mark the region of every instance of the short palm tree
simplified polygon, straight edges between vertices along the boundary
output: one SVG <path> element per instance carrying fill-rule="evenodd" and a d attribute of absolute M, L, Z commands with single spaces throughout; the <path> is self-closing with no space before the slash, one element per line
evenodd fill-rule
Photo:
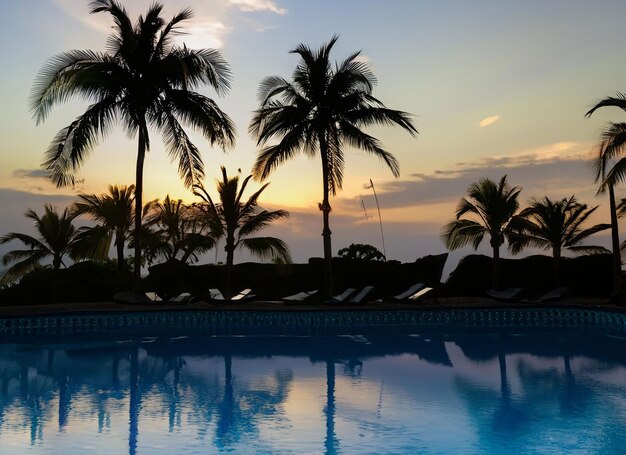
<path fill-rule="evenodd" d="M 266 258 L 277 259 L 286 262 L 291 262 L 290 252 L 285 242 L 275 237 L 249 237 L 269 226 L 272 222 L 289 216 L 288 212 L 284 210 L 269 211 L 261 208 L 258 203 L 259 197 L 269 184 L 265 184 L 247 199 L 243 200 L 243 194 L 252 175 L 245 178 L 239 188 L 239 176 L 228 178 L 226 169 L 222 167 L 222 180 L 217 182 L 217 188 L 219 203 L 215 203 L 205 188 L 201 185 L 196 185 L 195 192 L 205 203 L 200 205 L 205 215 L 206 223 L 211 229 L 215 238 L 225 238 L 225 245 L 227 273 L 225 291 L 227 296 L 231 296 L 231 279 L 234 260 L 234 253 L 237 248 L 244 248 L 248 250 L 254 255 L 262 259 Z"/>
<path fill-rule="evenodd" d="M 63 258 L 67 255 L 73 259 L 84 257 L 83 252 L 78 244 L 78 236 L 80 231 L 76 229 L 72 222 L 75 216 L 67 208 L 60 214 L 51 205 L 46 204 L 44 208 L 44 214 L 40 217 L 34 210 L 30 209 L 25 213 L 26 217 L 34 221 L 34 226 L 39 234 L 38 238 L 25 234 L 13 232 L 0 237 L 0 244 L 4 244 L 17 239 L 24 244 L 27 249 L 16 249 L 5 254 L 2 261 L 4 266 L 14 263 L 0 278 L 0 284 L 5 285 L 15 281 L 39 266 L 44 259 L 51 256 L 53 269 L 58 270 L 61 266 L 65 266 Z"/>
<path fill-rule="evenodd" d="M 449 250 L 454 250 L 467 245 L 472 245 L 474 249 L 478 248 L 485 235 L 489 236 L 494 258 L 492 284 L 495 289 L 499 288 L 500 260 L 500 248 L 511 235 L 521 230 L 527 222 L 516 214 L 519 208 L 518 197 L 521 191 L 521 187 L 510 187 L 504 175 L 498 182 L 486 178 L 470 185 L 467 192 L 469 197 L 461 199 L 456 210 L 455 219 L 447 223 L 442 230 L 442 239 Z"/>
<path fill-rule="evenodd" d="M 85 50 L 74 50 L 57 55 L 41 70 L 35 82 L 31 100 L 34 115 L 38 123 L 44 121 L 54 105 L 79 95 L 92 102 L 85 112 L 56 135 L 47 150 L 44 165 L 54 183 L 61 186 L 74 183 L 74 176 L 100 138 L 106 135 L 116 121 L 120 121 L 129 135 L 138 138 L 135 190 L 136 207 L 142 208 L 143 168 L 145 156 L 150 147 L 149 126 L 161 131 L 169 155 L 178 162 L 179 173 L 186 186 L 190 187 L 204 177 L 204 166 L 199 151 L 185 131 L 181 123 L 199 130 L 213 144 L 217 144 L 224 149 L 234 143 L 234 127 L 228 116 L 222 112 L 214 101 L 194 90 L 202 84 L 207 84 L 221 94 L 229 90 L 231 74 L 229 67 L 218 51 L 207 49 L 195 50 L 171 44 L 172 37 L 179 32 L 180 23 L 192 17 L 191 9 L 184 9 L 167 22 L 160 16 L 163 5 L 156 3 L 133 25 L 124 8 L 116 0 L 92 0 L 91 13 L 108 12 L 114 19 L 114 32 L 108 39 L 108 52 Z M 139 276 L 141 260 L 141 210 L 135 210 L 135 273 Z"/>
<path fill-rule="evenodd" d="M 584 230 L 582 226 L 598 206 L 590 208 L 585 204 L 579 203 L 573 195 L 568 199 L 553 201 L 546 197 L 540 200 L 533 200 L 530 206 L 520 212 L 519 216 L 526 218 L 529 222 L 524 226 L 524 230 L 510 237 L 511 247 L 511 252 L 515 254 L 528 247 L 533 247 L 552 251 L 554 267 L 554 283 L 558 286 L 560 279 L 561 258 L 563 249 L 585 254 L 608 253 L 608 249 L 598 246 L 589 246 L 581 245 L 588 237 L 596 233 L 610 228 L 610 224 L 598 224 Z"/>
<path fill-rule="evenodd" d="M 621 258 L 617 209 L 614 190 L 615 185 L 626 180 L 626 131 L 626 123 L 616 123 L 610 122 L 601 134 L 597 147 L 598 155 L 592 162 L 595 172 L 595 181 L 599 184 L 598 195 L 608 192 L 609 198 L 611 223 L 613 263 L 613 296 L 617 299 L 622 295 L 621 282 Z M 586 113 L 586 117 L 590 117 L 597 109 L 604 107 L 617 107 L 626 112 L 626 94 L 619 93 L 614 97 L 608 97 L 600 101 Z"/>
<path fill-rule="evenodd" d="M 117 257 L 117 265 L 119 270 L 123 270 L 126 266 L 124 255 L 124 248 L 131 232 L 133 222 L 134 202 L 134 185 L 126 186 L 109 185 L 107 194 L 98 195 L 94 194 L 78 194 L 79 201 L 75 202 L 72 208 L 76 215 L 86 215 L 101 225 L 101 229 L 94 232 L 94 237 L 101 233 L 102 237 L 100 240 L 108 244 L 103 247 L 108 251 L 111 240 L 114 234 Z M 93 241 L 99 241 L 96 237 Z"/>
<path fill-rule="evenodd" d="M 394 156 L 383 148 L 377 139 L 365 133 L 362 128 L 373 125 L 398 125 L 414 136 L 417 132 L 407 113 L 386 108 L 372 93 L 376 80 L 369 66 L 359 59 L 360 52 L 356 52 L 341 63 L 333 65 L 330 59 L 330 52 L 338 37 L 334 37 L 316 52 L 302 43 L 290 52 L 299 54 L 301 60 L 296 67 L 291 82 L 279 76 L 271 76 L 262 81 L 259 91 L 260 107 L 255 113 L 249 127 L 250 133 L 257 138 L 257 145 L 262 146 L 253 169 L 254 178 L 265 179 L 278 166 L 301 151 L 310 158 L 319 153 L 322 166 L 323 198 L 319 206 L 323 214 L 323 234 L 325 269 L 325 291 L 329 297 L 332 292 L 332 278 L 331 263 L 332 253 L 329 214 L 331 210 L 329 197 L 342 187 L 344 172 L 344 146 L 350 146 L 360 149 L 381 159 L 391 170 L 394 176 L 399 176 L 399 165 Z M 276 144 L 266 145 L 274 139 L 279 140 Z"/>
<path fill-rule="evenodd" d="M 173 200 L 167 195 L 163 202 L 156 200 L 147 204 L 146 217 L 146 225 L 151 230 L 149 245 L 150 251 L 146 253 L 152 258 L 156 256 L 164 256 L 167 260 L 178 259 L 183 262 L 198 261 L 198 255 L 206 252 L 215 247 L 216 243 L 205 223 L 200 209 L 194 204 L 190 205 L 184 204 L 181 199 Z"/>

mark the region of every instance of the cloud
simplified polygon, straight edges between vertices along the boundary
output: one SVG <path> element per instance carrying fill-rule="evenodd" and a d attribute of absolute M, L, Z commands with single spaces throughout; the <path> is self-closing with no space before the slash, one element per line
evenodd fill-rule
<path fill-rule="evenodd" d="M 12 174 L 13 177 L 22 179 L 23 178 L 44 179 L 48 179 L 48 174 L 46 170 L 40 169 L 16 169 Z"/>
<path fill-rule="evenodd" d="M 498 179 L 506 174 L 511 185 L 524 187 L 522 198 L 545 195 L 552 197 L 566 197 L 575 193 L 582 199 L 588 199 L 595 196 L 595 186 L 592 173 L 588 166 L 590 144 L 571 142 L 559 142 L 507 155 L 490 157 L 472 162 L 458 163 L 454 168 L 437 170 L 431 173 L 412 173 L 408 178 L 377 183 L 378 196 L 382 210 L 391 218 L 404 221 L 410 220 L 412 215 L 414 220 L 431 221 L 438 217 L 447 210 L 451 215 L 456 204 L 466 191 L 470 184 L 484 178 Z M 364 190 L 362 195 L 348 198 L 337 198 L 332 205 L 342 212 L 346 211 L 362 217 L 361 198 L 369 211 L 376 208 L 372 193 Z M 445 221 L 445 214 L 440 221 Z"/>
<path fill-rule="evenodd" d="M 287 12 L 287 10 L 276 5 L 275 1 L 267 0 L 228 0 L 231 5 L 238 7 L 241 11 L 245 12 L 268 11 L 281 15 L 285 15 Z"/>
<path fill-rule="evenodd" d="M 487 117 L 483 119 L 478 123 L 481 128 L 486 127 L 492 125 L 500 120 L 500 116 L 498 115 L 492 115 L 494 116 Z"/>

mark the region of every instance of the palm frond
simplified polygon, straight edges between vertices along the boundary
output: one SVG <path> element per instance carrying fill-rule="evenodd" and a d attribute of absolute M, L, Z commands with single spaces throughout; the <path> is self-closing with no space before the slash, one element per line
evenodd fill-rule
<path fill-rule="evenodd" d="M 486 232 L 486 228 L 477 222 L 472 220 L 462 219 L 458 219 L 448 222 L 442 229 L 441 237 L 444 243 L 449 250 L 455 250 L 467 245 L 471 245 L 476 250 L 480 244 Z"/>
<path fill-rule="evenodd" d="M 247 238 L 239 240 L 239 247 L 247 249 L 251 253 L 263 260 L 266 259 L 279 259 L 287 263 L 291 263 L 292 261 L 289 249 L 286 243 L 278 238 L 270 237 L 257 237 L 253 238 Z"/>

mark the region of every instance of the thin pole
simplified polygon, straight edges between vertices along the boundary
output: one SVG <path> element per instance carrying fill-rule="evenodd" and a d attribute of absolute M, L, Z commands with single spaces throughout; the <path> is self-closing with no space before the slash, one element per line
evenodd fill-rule
<path fill-rule="evenodd" d="M 371 188 L 372 188 L 376 203 L 378 212 L 381 235 L 383 252 L 383 254 L 386 262 L 386 255 L 385 242 L 384 238 L 382 221 L 379 203 L 375 189 L 372 179 L 370 179 Z"/>

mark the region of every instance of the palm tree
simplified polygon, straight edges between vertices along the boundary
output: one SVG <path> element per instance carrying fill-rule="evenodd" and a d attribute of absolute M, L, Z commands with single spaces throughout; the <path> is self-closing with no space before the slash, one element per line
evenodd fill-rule
<path fill-rule="evenodd" d="M 613 264 L 613 297 L 618 300 L 622 294 L 621 285 L 621 257 L 619 237 L 618 217 L 614 191 L 614 186 L 626 179 L 626 157 L 624 152 L 626 143 L 626 123 L 609 123 L 600 136 L 600 140 L 597 146 L 598 154 L 592 162 L 595 172 L 595 182 L 599 184 L 598 194 L 609 193 L 612 240 Z M 586 117 L 590 117 L 596 110 L 602 107 L 613 106 L 626 111 L 626 94 L 619 93 L 614 97 L 608 97 L 600 101 L 586 113 Z"/>
<path fill-rule="evenodd" d="M 113 234 L 115 238 L 118 270 L 123 270 L 126 265 L 124 257 L 124 249 L 126 242 L 130 235 L 133 220 L 134 202 L 134 185 L 124 186 L 108 185 L 108 194 L 97 195 L 93 194 L 78 194 L 79 201 L 74 203 L 73 208 L 75 215 L 87 215 L 100 224 L 103 240 L 107 243 L 105 247 L 108 252 Z"/>
<path fill-rule="evenodd" d="M 200 197 L 204 203 L 200 206 L 204 213 L 206 222 L 211 228 L 213 235 L 216 239 L 225 237 L 226 264 L 227 268 L 225 293 L 228 298 L 231 294 L 231 279 L 234 260 L 234 253 L 237 248 L 244 248 L 248 250 L 254 255 L 262 259 L 266 258 L 277 259 L 286 262 L 291 262 L 290 252 L 285 242 L 275 237 L 249 237 L 267 227 L 274 221 L 288 217 L 289 213 L 284 210 L 269 211 L 261 208 L 258 204 L 259 197 L 269 184 L 265 184 L 245 201 L 241 199 L 252 174 L 245 178 L 239 189 L 239 176 L 229 178 L 226 169 L 222 167 L 222 180 L 217 182 L 217 189 L 219 201 L 217 205 L 202 185 L 196 185 L 194 193 Z"/>
<path fill-rule="evenodd" d="M 454 250 L 471 244 L 476 250 L 486 234 L 489 235 L 494 258 L 492 284 L 495 289 L 499 287 L 500 248 L 511 235 L 521 230 L 526 223 L 524 219 L 515 214 L 519 207 L 518 196 L 521 191 L 520 187 L 510 187 L 504 175 L 498 183 L 486 178 L 470 185 L 467 191 L 469 198 L 462 198 L 456 209 L 455 219 L 449 222 L 443 227 L 441 236 L 448 250 Z M 467 214 L 471 218 L 463 218 Z"/>
<path fill-rule="evenodd" d="M 56 185 L 61 186 L 75 183 L 74 176 L 100 138 L 106 136 L 115 122 L 120 121 L 130 136 L 138 136 L 135 190 L 135 206 L 142 209 L 143 167 L 146 152 L 150 149 L 149 125 L 161 132 L 169 155 L 178 161 L 179 174 L 188 188 L 204 177 L 204 166 L 199 151 L 185 131 L 181 123 L 199 130 L 213 144 L 217 144 L 224 149 L 234 143 L 234 127 L 228 116 L 222 112 L 214 101 L 194 90 L 202 84 L 208 84 L 221 95 L 229 90 L 231 75 L 230 68 L 218 51 L 209 49 L 195 50 L 173 45 L 170 39 L 179 32 L 179 24 L 193 16 L 190 9 L 183 9 L 167 23 L 160 15 L 163 6 L 158 3 L 152 4 L 145 16 L 140 16 L 134 27 L 123 7 L 116 0 L 92 0 L 91 13 L 108 12 L 113 18 L 115 31 L 108 39 L 108 52 L 77 50 L 62 53 L 51 59 L 40 72 L 35 82 L 31 101 L 34 115 L 38 123 L 44 121 L 54 105 L 79 94 L 93 103 L 68 126 L 59 131 L 49 146 L 43 165 Z M 139 276 L 141 260 L 141 210 L 135 210 L 135 273 Z"/>
<path fill-rule="evenodd" d="M 152 231 L 150 235 L 150 250 L 148 254 L 151 258 L 162 254 L 168 261 L 180 255 L 180 259 L 183 263 L 198 260 L 198 254 L 204 253 L 215 247 L 216 243 L 205 223 L 200 209 L 195 205 L 185 205 L 181 199 L 173 200 L 167 195 L 163 202 L 156 200 L 147 204 L 146 219 L 146 225 Z"/>
<path fill-rule="evenodd" d="M 257 145 L 262 146 L 253 169 L 254 177 L 263 180 L 278 166 L 301 150 L 306 155 L 312 157 L 318 152 L 322 163 L 323 198 L 319 206 L 323 214 L 323 233 L 325 272 L 325 291 L 328 297 L 332 294 L 331 245 L 331 232 L 329 227 L 330 195 L 334 195 L 342 187 L 344 172 L 344 145 L 360 149 L 381 159 L 391 170 L 396 178 L 399 174 L 399 164 L 391 153 L 383 149 L 378 140 L 362 131 L 363 127 L 374 125 L 398 125 L 414 136 L 418 134 L 407 113 L 386 108 L 372 93 L 376 80 L 369 66 L 358 59 L 361 52 L 357 52 L 333 67 L 329 58 L 331 49 L 337 40 L 336 35 L 316 52 L 302 43 L 290 52 L 299 55 L 301 59 L 294 71 L 292 83 L 279 76 L 271 76 L 262 81 L 259 91 L 260 107 L 255 113 L 249 127 L 250 133 L 257 138 Z M 279 140 L 278 144 L 266 145 L 273 139 Z"/>
<path fill-rule="evenodd" d="M 30 209 L 25 213 L 26 217 L 33 220 L 35 228 L 39 234 L 38 238 L 25 234 L 13 232 L 0 237 L 0 245 L 15 240 L 21 241 L 27 248 L 10 251 L 3 256 L 3 265 L 14 263 L 3 275 L 0 279 L 0 285 L 6 285 L 20 278 L 40 265 L 41 261 L 52 255 L 52 268 L 57 271 L 61 266 L 65 266 L 63 259 L 66 255 L 74 259 L 82 258 L 88 255 L 79 243 L 78 236 L 81 231 L 76 229 L 72 223 L 75 215 L 66 208 L 60 215 L 51 205 L 46 204 L 44 208 L 44 214 L 40 217 L 34 210 Z"/>
<path fill-rule="evenodd" d="M 562 249 L 585 254 L 608 253 L 608 249 L 598 246 L 586 246 L 580 245 L 584 240 L 595 233 L 611 228 L 609 224 L 598 224 L 586 229 L 582 229 L 582 225 L 599 206 L 590 208 L 585 204 L 579 203 L 574 196 L 560 200 L 553 201 L 546 197 L 540 200 L 533 200 L 531 206 L 521 211 L 519 216 L 526 218 L 529 222 L 524 226 L 524 230 L 510 237 L 511 251 L 514 255 L 527 247 L 534 247 L 552 251 L 554 267 L 554 279 L 555 285 L 559 285 Z"/>

